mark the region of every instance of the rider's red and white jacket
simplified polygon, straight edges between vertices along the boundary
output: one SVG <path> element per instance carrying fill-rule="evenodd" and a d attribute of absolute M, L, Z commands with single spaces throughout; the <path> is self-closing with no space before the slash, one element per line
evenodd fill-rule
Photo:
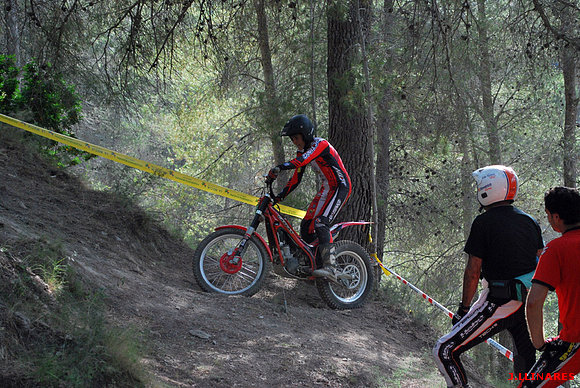
<path fill-rule="evenodd" d="M 304 168 L 309 164 L 314 161 L 313 168 L 319 176 L 323 187 L 333 191 L 337 189 L 341 186 L 348 189 L 350 195 L 351 183 L 350 178 L 338 153 L 332 145 L 326 140 L 322 138 L 315 138 L 306 149 L 297 151 L 297 157 L 278 166 L 282 170 L 286 170 L 295 169 L 294 174 L 285 187 L 278 196 L 283 199 L 298 186 L 301 181 L 304 172 Z"/>

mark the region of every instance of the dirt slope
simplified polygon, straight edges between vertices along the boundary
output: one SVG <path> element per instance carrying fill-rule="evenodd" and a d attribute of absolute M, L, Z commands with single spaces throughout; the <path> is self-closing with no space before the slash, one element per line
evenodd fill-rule
<path fill-rule="evenodd" d="M 429 328 L 415 323 L 403 313 L 375 299 L 360 310 L 339 312 L 328 309 L 320 300 L 313 285 L 271 276 L 265 289 L 252 298 L 224 297 L 202 292 L 193 281 L 190 262 L 193 251 L 153 222 L 139 209 L 129 208 L 111 194 L 89 190 L 77 179 L 48 165 L 12 138 L 0 135 L 0 243 L 8 243 L 16 239 L 44 237 L 61 243 L 88 286 L 103 289 L 106 294 L 111 319 L 120 324 L 138 327 L 148 343 L 149 355 L 142 361 L 152 376 L 152 386 L 186 387 L 280 387 L 284 386 L 375 387 L 443 387 L 444 383 L 430 358 L 430 352 L 435 336 Z M 476 386 L 487 386 L 476 376 Z"/>

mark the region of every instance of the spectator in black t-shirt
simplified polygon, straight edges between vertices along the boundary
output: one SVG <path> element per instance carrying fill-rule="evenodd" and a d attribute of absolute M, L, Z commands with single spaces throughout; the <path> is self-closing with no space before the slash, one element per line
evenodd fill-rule
<path fill-rule="evenodd" d="M 538 259 L 544 245 L 540 229 L 535 219 L 512 205 L 518 193 L 518 178 L 512 168 L 498 165 L 478 169 L 473 173 L 477 186 L 477 198 L 485 212 L 474 219 L 464 251 L 470 256 L 464 273 L 462 299 L 457 312 L 453 318 L 453 327 L 450 333 L 440 338 L 433 350 L 435 360 L 449 387 L 469 387 L 465 371 L 459 357 L 463 352 L 484 341 L 501 331 L 506 330 L 512 335 L 514 342 L 514 373 L 526 373 L 535 362 L 535 349 L 531 343 L 525 320 L 525 300 Z M 471 306 L 481 277 L 483 288 L 477 301 Z"/>

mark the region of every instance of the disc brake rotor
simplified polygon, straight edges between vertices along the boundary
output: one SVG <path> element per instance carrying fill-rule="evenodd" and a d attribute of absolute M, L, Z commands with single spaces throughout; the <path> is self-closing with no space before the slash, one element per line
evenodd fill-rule
<path fill-rule="evenodd" d="M 242 257 L 236 256 L 235 252 L 230 254 L 226 253 L 220 258 L 220 268 L 225 272 L 229 274 L 234 274 L 241 270 L 242 264 Z"/>
<path fill-rule="evenodd" d="M 360 280 L 360 276 L 358 268 L 354 265 L 348 265 L 342 268 L 342 273 L 346 275 L 350 275 L 349 278 L 351 279 L 342 279 L 341 281 L 343 285 L 344 286 L 349 289 L 353 289 L 357 287 L 359 284 Z"/>

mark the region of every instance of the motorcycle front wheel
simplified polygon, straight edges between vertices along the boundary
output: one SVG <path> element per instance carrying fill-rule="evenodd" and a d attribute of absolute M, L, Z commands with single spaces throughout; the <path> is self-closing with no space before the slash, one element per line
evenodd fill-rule
<path fill-rule="evenodd" d="M 336 268 L 348 277 L 341 279 L 337 283 L 321 278 L 316 278 L 316 285 L 321 297 L 329 307 L 340 310 L 347 309 L 353 309 L 362 307 L 371 294 L 373 285 L 373 274 L 370 256 L 363 247 L 352 241 L 342 240 L 335 243 Z"/>
<path fill-rule="evenodd" d="M 256 236 L 252 236 L 247 242 L 245 251 L 242 256 L 236 263 L 232 263 L 232 253 L 245 235 L 245 231 L 237 228 L 225 228 L 216 231 L 207 236 L 198 246 L 194 254 L 193 263 L 193 271 L 197 283 L 204 291 L 232 295 L 252 296 L 260 290 L 264 283 L 270 268 L 269 256 L 263 244 Z"/>

